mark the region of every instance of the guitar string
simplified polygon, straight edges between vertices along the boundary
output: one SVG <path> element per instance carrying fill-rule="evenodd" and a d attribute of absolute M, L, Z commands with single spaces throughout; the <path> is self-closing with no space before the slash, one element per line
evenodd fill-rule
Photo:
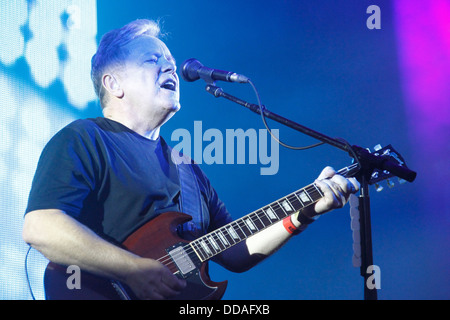
<path fill-rule="evenodd" d="M 214 253 L 209 255 L 207 251 L 203 250 L 206 255 L 205 261 L 222 252 L 260 231 L 275 223 L 275 221 L 266 226 L 263 223 L 263 227 L 255 232 L 252 232 L 245 221 L 251 219 L 252 223 L 258 221 L 262 222 L 261 218 L 264 217 L 271 221 L 265 212 L 266 208 L 281 209 L 283 213 L 287 216 L 292 214 L 286 214 L 286 210 L 277 202 L 283 201 L 285 199 L 294 198 L 288 202 L 299 201 L 303 207 L 294 211 L 296 212 L 305 207 L 296 194 L 306 191 L 311 197 L 315 197 L 319 194 L 319 198 L 308 203 L 307 206 L 311 205 L 319 200 L 323 195 L 319 188 L 313 183 L 288 195 L 272 203 L 230 223 L 197 239 L 192 241 L 183 247 L 183 251 L 172 255 L 168 254 L 158 259 L 157 260 L 170 268 L 172 264 L 176 265 L 176 259 L 186 254 L 190 256 L 194 252 L 195 252 L 200 261 L 204 257 L 198 256 L 201 254 L 194 251 L 199 251 L 200 249 L 199 242 L 203 241 L 204 243 L 210 236 L 215 242 L 223 243 L 219 236 L 217 235 L 220 231 L 225 238 L 228 233 L 229 238 L 235 242 L 227 247 L 224 243 L 224 249 L 214 249 L 206 244 L 205 245 L 210 250 L 217 251 Z M 234 223 L 239 228 L 245 236 L 243 240 L 239 235 L 239 239 L 235 241 L 233 236 L 227 231 L 227 227 L 231 227 Z M 352 169 L 357 167 L 357 163 L 338 171 L 337 174 L 348 176 Z M 246 227 L 252 233 L 248 236 L 241 228 Z M 197 250 L 195 250 L 194 246 L 197 246 Z M 278 208 L 273 207 L 277 204 Z M 282 217 L 278 217 L 279 221 Z"/>
<path fill-rule="evenodd" d="M 225 250 L 243 240 L 240 236 L 237 242 L 234 237 L 226 230 L 231 226 L 235 229 L 240 228 L 243 234 L 248 237 L 249 236 L 255 233 L 250 230 L 248 226 L 244 220 L 251 219 L 253 223 L 260 221 L 264 217 L 270 221 L 270 220 L 264 212 L 264 207 L 248 215 L 230 223 L 216 230 L 193 241 L 188 244 L 184 247 L 185 251 L 178 254 L 180 255 L 187 254 L 191 254 L 196 248 L 192 249 L 192 246 L 197 246 L 197 251 L 199 251 L 198 242 L 207 240 L 211 242 L 210 237 L 215 241 L 223 244 L 224 249 L 218 249 L 210 247 L 206 244 L 210 250 L 215 251 L 214 255 Z M 229 236 L 234 242 L 233 244 L 229 244 L 228 246 L 221 241 L 218 234 L 220 231 L 224 237 Z M 267 207 L 271 206 L 277 211 L 283 210 L 283 209 L 278 203 L 274 203 L 274 204 L 266 206 Z M 168 260 L 170 261 L 172 256 L 168 255 L 160 258 L 160 261 L 164 263 Z M 246 232 L 241 229 L 244 227 L 248 228 L 251 234 L 247 236 Z M 271 223 L 267 226 L 263 224 L 263 228 L 257 230 L 259 231 L 262 230 L 271 225 Z M 290 196 L 294 198 L 294 200 L 290 199 L 290 203 L 297 199 L 294 194 Z M 283 211 L 279 213 L 280 217 L 284 213 L 287 216 L 284 211 Z M 176 259 L 177 255 L 173 255 L 172 258 Z M 204 258 L 204 255 L 200 255 L 200 259 Z M 190 247 L 190 250 L 186 250 L 186 247 Z M 202 250 L 207 254 L 206 250 Z M 167 258 L 167 260 L 161 260 L 165 258 Z M 274 207 L 278 205 L 278 208 Z"/>
<path fill-rule="evenodd" d="M 320 199 L 323 195 L 314 183 L 289 195 L 251 213 L 215 230 L 192 241 L 183 247 L 184 251 L 172 255 L 168 254 L 158 259 L 158 261 L 168 266 L 176 263 L 173 261 L 185 254 L 190 255 L 192 252 L 200 250 L 199 242 L 204 241 L 212 242 L 208 239 L 211 238 L 216 242 L 222 243 L 224 248 L 225 249 L 216 249 L 205 244 L 211 252 L 215 251 L 215 253 L 208 254 L 206 250 L 202 249 L 208 259 L 221 252 L 226 250 L 256 233 L 268 227 L 274 223 L 290 215 L 307 206 L 311 205 Z M 290 213 L 286 212 L 285 208 L 279 203 L 287 199 L 292 206 L 294 202 L 299 202 L 302 207 Z M 301 202 L 296 194 L 302 193 L 300 192 L 307 192 L 312 199 L 305 205 Z M 277 217 L 277 221 L 272 221 L 272 219 L 267 216 L 266 209 L 272 208 L 275 212 Z M 225 238 L 227 236 L 235 242 L 231 244 L 227 239 L 228 245 L 224 244 L 223 243 L 218 234 L 220 231 Z M 249 218 L 257 229 L 256 231 L 252 231 L 246 222 Z M 231 235 L 228 231 L 229 227 L 233 227 L 233 231 L 235 231 L 236 235 Z M 271 222 L 267 225 L 263 224 L 261 219 L 265 219 Z M 256 227 L 256 223 L 264 225 L 260 230 Z M 244 236 L 242 239 L 238 234 L 238 228 Z M 244 228 L 248 229 L 250 233 L 249 235 L 242 229 Z M 198 257 L 202 260 L 204 255 Z M 318 195 L 319 197 L 316 201 L 312 198 L 317 198 Z M 197 250 L 194 249 L 193 246 L 197 246 Z M 237 235 L 239 239 L 235 239 Z M 169 264 L 165 263 L 169 260 Z"/>
<path fill-rule="evenodd" d="M 194 251 L 202 251 L 205 253 L 200 256 L 200 252 L 195 254 L 201 260 L 206 256 L 206 260 L 231 247 L 244 240 L 244 239 L 239 238 L 236 242 L 234 237 L 228 233 L 227 226 L 231 226 L 234 224 L 241 229 L 243 234 L 248 237 L 252 235 L 252 233 L 248 236 L 242 230 L 242 226 L 248 228 L 245 221 L 250 218 L 254 221 L 258 221 L 267 214 L 264 211 L 265 208 L 273 207 L 276 211 L 275 204 L 280 208 L 285 212 L 281 205 L 277 202 L 284 200 L 280 199 L 264 207 L 224 226 L 191 242 L 184 247 L 183 246 L 184 251 L 178 253 L 179 257 L 185 254 L 189 255 Z M 205 242 L 209 236 L 215 241 L 221 241 L 217 235 L 220 231 L 226 237 L 226 233 L 235 242 L 227 247 L 224 243 L 224 249 L 214 249 L 206 244 L 207 248 L 216 252 L 214 254 L 210 254 L 205 250 L 200 250 L 201 248 L 198 243 L 202 241 Z M 314 183 L 299 190 L 292 193 L 283 199 L 293 198 L 298 202 L 298 194 L 302 191 L 307 191 L 311 196 L 311 192 L 316 192 L 320 194 L 320 197 L 324 197 Z M 158 260 L 167 265 L 176 264 L 173 260 L 177 258 L 177 255 L 170 256 L 169 254 L 165 256 L 158 259 Z M 349 167 L 341 169 L 336 173 L 339 174 L 348 175 L 352 168 L 357 166 L 356 164 Z M 263 228 L 257 231 L 258 232 L 266 228 L 268 226 L 264 226 Z M 307 205 L 311 205 L 314 201 Z M 262 212 L 263 216 L 259 216 Z M 167 260 L 170 263 L 166 264 Z M 193 247 L 196 246 L 197 250 Z"/>
<path fill-rule="evenodd" d="M 229 224 L 230 225 L 234 224 L 233 228 L 235 229 L 240 228 L 244 237 L 237 236 L 238 238 L 233 237 L 225 226 L 214 231 L 191 242 L 184 246 L 182 252 L 178 252 L 172 255 L 167 255 L 157 260 L 169 267 L 176 266 L 176 260 L 184 255 L 190 255 L 195 251 L 197 258 L 201 261 L 205 261 L 235 245 L 258 232 L 273 224 L 266 225 L 254 232 L 248 235 L 242 230 L 242 227 L 247 227 L 245 221 L 235 221 Z M 223 250 L 217 243 L 221 241 L 218 233 L 222 233 L 223 237 L 227 237 L 232 240 L 233 243 L 228 242 L 228 246 L 222 243 Z M 260 212 L 256 212 L 255 217 L 247 217 L 257 221 L 261 217 L 267 215 L 262 211 Z M 274 222 L 280 221 L 283 217 L 283 215 L 287 216 L 290 215 L 283 212 L 278 214 L 280 218 Z M 275 210 L 280 211 L 281 207 L 278 203 L 272 206 Z M 210 237 L 216 244 L 219 249 L 217 249 L 211 245 Z M 200 243 L 203 242 L 207 250 Z M 278 209 L 274 207 L 278 205 Z"/>
<path fill-rule="evenodd" d="M 197 258 L 205 261 L 222 252 L 242 241 L 255 233 L 251 231 L 246 222 L 250 218 L 252 222 L 261 221 L 261 217 L 264 217 L 270 220 L 264 210 L 266 208 L 273 207 L 274 210 L 280 209 L 288 216 L 282 206 L 278 203 L 284 199 L 280 199 L 264 207 L 224 226 L 191 242 L 182 248 L 185 250 L 171 256 L 167 255 L 158 259 L 161 262 L 169 267 L 173 264 L 176 264 L 175 259 L 187 254 L 187 255 L 191 255 L 193 251 L 197 251 L 196 254 Z M 291 205 L 293 201 L 299 201 L 297 194 L 298 194 L 302 191 L 306 191 L 311 195 L 317 192 L 320 197 L 316 200 L 308 204 L 309 206 L 324 196 L 314 183 L 293 193 L 292 193 L 284 198 L 290 200 Z M 227 225 L 234 228 L 238 227 L 244 235 L 244 239 L 239 236 L 239 239 L 235 240 L 236 238 L 227 231 Z M 227 245 L 223 243 L 219 236 L 219 231 L 225 237 L 228 235 L 231 240 L 232 238 L 234 243 Z M 216 242 L 216 244 L 219 249 L 213 248 L 213 245 L 209 246 L 206 241 L 212 242 L 209 238 Z M 337 173 L 339 174 L 349 172 L 349 168 L 344 168 Z M 266 226 L 262 223 L 264 227 L 255 231 L 258 232 L 273 224 L 273 222 Z M 210 253 L 201 246 L 200 242 L 204 242 L 205 246 L 209 249 Z M 242 229 L 242 227 L 246 227 L 250 232 L 249 236 Z M 217 243 L 221 243 L 222 243 L 224 248 L 222 249 Z M 278 205 L 278 209 L 274 207 Z M 308 191 L 307 189 L 313 189 Z M 299 210 L 295 210 L 296 213 Z"/>

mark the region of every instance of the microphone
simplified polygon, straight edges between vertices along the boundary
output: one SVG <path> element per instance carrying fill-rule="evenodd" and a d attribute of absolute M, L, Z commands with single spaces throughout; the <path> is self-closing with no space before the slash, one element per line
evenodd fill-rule
<path fill-rule="evenodd" d="M 192 58 L 182 63 L 181 68 L 181 77 L 186 81 L 190 82 L 195 81 L 201 78 L 205 81 L 210 84 L 216 81 L 222 81 L 244 83 L 248 83 L 250 79 L 245 76 L 235 73 L 206 67 L 196 59 Z"/>

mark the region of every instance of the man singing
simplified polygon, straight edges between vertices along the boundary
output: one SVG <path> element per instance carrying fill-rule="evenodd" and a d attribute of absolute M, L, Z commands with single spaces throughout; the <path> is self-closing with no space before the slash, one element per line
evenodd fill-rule
<path fill-rule="evenodd" d="M 180 181 L 177 166 L 171 156 L 171 149 L 160 135 L 160 129 L 180 108 L 179 78 L 176 73 L 176 63 L 165 43 L 160 40 L 160 31 L 157 23 L 149 20 L 136 20 L 119 29 L 113 30 L 104 35 L 92 60 L 92 80 L 102 108 L 103 117 L 78 120 L 66 126 L 51 139 L 43 151 L 33 181 L 23 228 L 23 239 L 53 262 L 63 265 L 76 265 L 84 270 L 99 276 L 120 281 L 131 289 L 136 297 L 143 299 L 170 299 L 187 289 L 187 282 L 175 275 L 159 261 L 135 254 L 119 246 L 135 229 L 165 212 L 180 211 Z M 327 166 L 322 172 L 315 183 L 325 196 L 317 203 L 291 216 L 288 222 L 289 228 L 280 221 L 218 255 L 214 261 L 234 272 L 246 271 L 276 251 L 298 231 L 302 231 L 319 215 L 344 205 L 350 194 L 359 191 L 359 184 L 354 178 L 346 179 Z M 196 164 L 192 164 L 201 195 L 201 205 L 205 212 L 203 224 L 208 227 L 203 232 L 210 232 L 232 221 L 230 215 L 207 178 Z"/>

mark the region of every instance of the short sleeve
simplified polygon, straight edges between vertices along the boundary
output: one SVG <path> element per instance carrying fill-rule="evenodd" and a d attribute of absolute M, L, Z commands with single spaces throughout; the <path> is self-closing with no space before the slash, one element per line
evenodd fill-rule
<path fill-rule="evenodd" d="M 46 145 L 40 157 L 30 191 L 26 212 L 43 209 L 59 209 L 76 218 L 80 215 L 84 203 L 95 186 L 95 161 L 92 153 L 91 142 L 87 136 L 68 127 L 66 127 L 56 134 Z"/>

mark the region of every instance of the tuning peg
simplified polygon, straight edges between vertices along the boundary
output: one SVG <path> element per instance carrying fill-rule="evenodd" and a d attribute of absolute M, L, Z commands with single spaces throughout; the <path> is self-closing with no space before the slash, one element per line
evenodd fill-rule
<path fill-rule="evenodd" d="M 371 179 L 377 179 L 379 176 L 379 172 L 378 171 L 374 171 L 371 176 Z"/>
<path fill-rule="evenodd" d="M 387 178 L 386 182 L 389 188 L 392 188 L 396 185 L 388 179 Z"/>
<path fill-rule="evenodd" d="M 380 185 L 377 183 L 375 183 L 375 187 L 377 192 L 381 192 L 384 188 Z"/>
<path fill-rule="evenodd" d="M 378 145 L 374 146 L 374 150 L 377 151 L 378 151 L 383 148 L 381 146 L 380 144 L 376 144 Z"/>

